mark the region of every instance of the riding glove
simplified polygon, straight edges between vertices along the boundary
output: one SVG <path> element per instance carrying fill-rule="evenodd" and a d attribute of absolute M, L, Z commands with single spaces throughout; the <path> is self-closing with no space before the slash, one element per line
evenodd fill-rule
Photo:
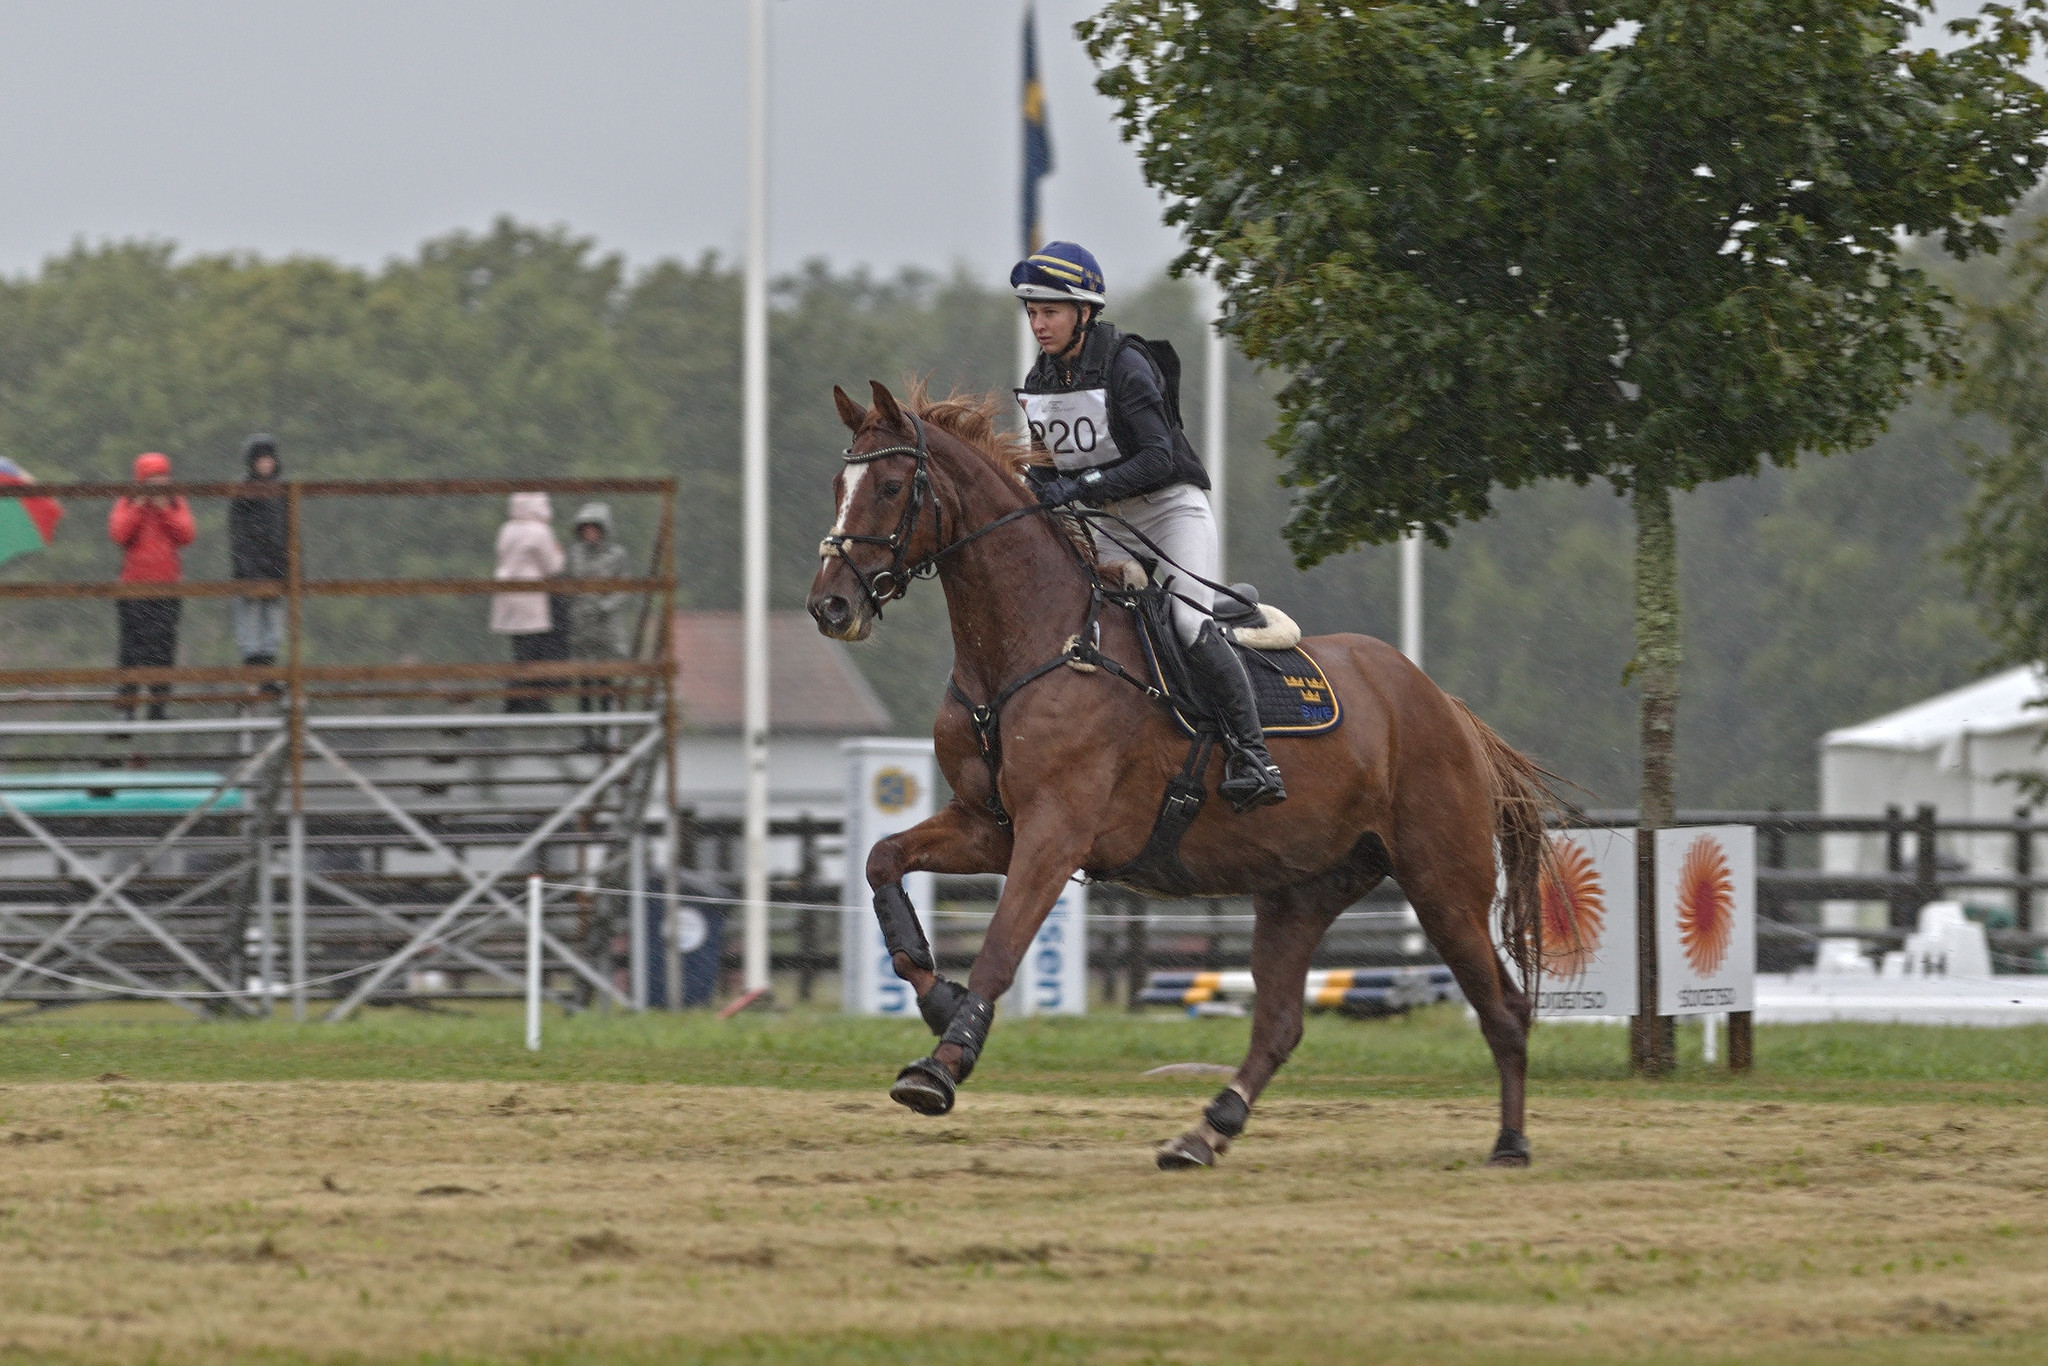
<path fill-rule="evenodd" d="M 1091 469 L 1078 476 L 1056 475 L 1036 482 L 1036 491 L 1041 502 L 1052 508 L 1078 502 L 1094 507 L 1102 506 L 1104 481 L 1101 471 Z"/>
<path fill-rule="evenodd" d="M 1083 491 L 1081 481 L 1073 476 L 1057 475 L 1037 483 L 1036 491 L 1040 502 L 1049 507 L 1057 507 L 1079 501 Z"/>

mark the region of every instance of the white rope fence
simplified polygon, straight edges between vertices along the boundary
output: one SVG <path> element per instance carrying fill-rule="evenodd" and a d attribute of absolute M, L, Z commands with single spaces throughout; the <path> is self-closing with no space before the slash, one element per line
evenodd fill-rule
<path fill-rule="evenodd" d="M 551 890 L 620 897 L 638 895 L 650 901 L 667 901 L 706 906 L 747 907 L 760 903 L 770 911 L 817 911 L 861 915 L 873 914 L 868 907 L 851 907 L 836 903 L 797 902 L 774 900 L 758 903 L 746 899 L 684 893 L 665 893 L 649 890 L 636 893 L 626 889 L 578 883 L 543 882 Z M 1257 916 L 1243 913 L 1216 914 L 1179 911 L 1156 911 L 1133 914 L 1097 912 L 1091 909 L 1088 916 L 1089 923 L 1132 923 L 1156 926 L 1180 922 L 1196 928 L 1224 924 L 1252 924 Z M 1346 911 L 1336 918 L 1340 921 L 1389 925 L 1413 925 L 1412 912 L 1405 910 Z M 993 912 L 933 909 L 930 913 L 936 918 L 975 921 L 991 920 Z"/>
<path fill-rule="evenodd" d="M 94 980 L 38 964 L 0 951 L 0 963 L 58 983 L 112 997 L 172 1001 L 249 1000 L 286 996 L 377 971 L 402 956 L 398 953 L 358 966 L 296 982 L 263 982 L 239 991 L 168 989 Z M 636 895 L 650 901 L 742 908 L 756 903 L 738 898 L 632 889 L 529 877 L 526 924 L 526 987 L 528 1048 L 539 1048 L 540 959 L 538 931 L 545 914 L 545 892 L 628 898 Z M 1252 924 L 1254 915 L 1161 911 L 1136 914 L 1090 913 L 1091 924 L 1137 924 L 1166 928 L 1184 925 L 1189 928 Z M 873 914 L 869 909 L 832 903 L 772 901 L 765 903 L 770 911 L 807 911 L 862 915 Z M 1338 920 L 1394 926 L 1412 924 L 1412 912 L 1402 911 L 1350 911 L 1338 916 Z M 471 926 L 422 952 L 421 958 L 437 947 L 460 946 L 480 937 L 487 925 Z M 986 923 L 993 912 L 933 909 L 933 918 Z"/>

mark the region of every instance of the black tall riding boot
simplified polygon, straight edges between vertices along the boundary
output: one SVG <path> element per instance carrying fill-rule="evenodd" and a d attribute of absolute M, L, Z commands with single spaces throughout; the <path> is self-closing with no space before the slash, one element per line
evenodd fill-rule
<path fill-rule="evenodd" d="M 1205 623 L 1194 642 L 1188 648 L 1188 659 L 1198 673 L 1222 721 L 1229 753 L 1219 791 L 1239 813 L 1285 800 L 1286 794 L 1281 772 L 1267 751 L 1250 681 L 1236 650 L 1212 623 Z"/>

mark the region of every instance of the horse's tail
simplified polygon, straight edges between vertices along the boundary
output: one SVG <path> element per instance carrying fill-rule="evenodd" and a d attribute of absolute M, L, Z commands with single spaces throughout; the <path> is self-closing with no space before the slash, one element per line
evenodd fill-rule
<path fill-rule="evenodd" d="M 1551 785 L 1560 780 L 1505 742 L 1460 700 L 1453 698 L 1479 739 L 1491 791 L 1496 839 L 1506 880 L 1500 931 L 1503 945 L 1520 977 L 1522 990 L 1534 1005 L 1542 957 L 1542 892 L 1544 879 L 1555 879 L 1555 853 L 1547 832 L 1547 816 L 1568 810 Z"/>

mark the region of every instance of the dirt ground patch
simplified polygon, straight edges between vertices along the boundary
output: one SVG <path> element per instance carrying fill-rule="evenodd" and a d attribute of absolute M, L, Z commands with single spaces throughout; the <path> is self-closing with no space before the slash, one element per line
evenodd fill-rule
<path fill-rule="evenodd" d="M 0 1359 L 411 1360 L 427 1354 L 592 1361 L 745 1342 L 751 1362 L 839 1339 L 1019 1341 L 1051 1333 L 1086 1360 L 1835 1360 L 2038 1360 L 2047 1341 L 2048 1163 L 2038 1108 L 1697 1103 L 1634 1098 L 1537 1102 L 1531 1172 L 1480 1170 L 1493 1128 L 1489 1105 L 1445 1100 L 1272 1101 L 1218 1171 L 1160 1175 L 1147 1145 L 1187 1125 L 1200 1101 L 1146 1090 L 1120 1101 L 969 1094 L 951 1117 L 920 1121 L 874 1095 L 682 1086 L 443 1083 L 152 1084 L 113 1079 L 97 1084 L 10 1084 L 0 1095 Z"/>

